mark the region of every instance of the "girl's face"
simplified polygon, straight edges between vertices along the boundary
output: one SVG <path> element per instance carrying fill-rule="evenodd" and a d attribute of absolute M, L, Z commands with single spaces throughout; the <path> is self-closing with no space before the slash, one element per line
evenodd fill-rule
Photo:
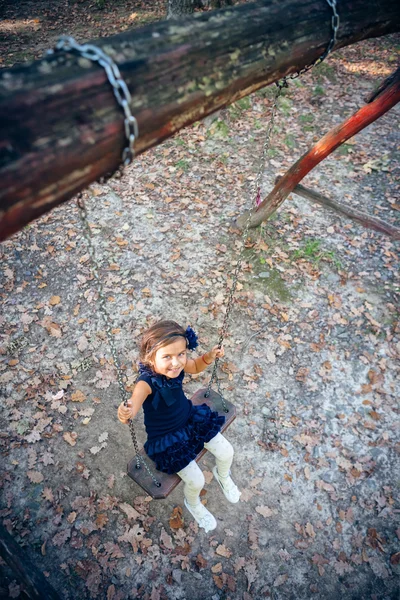
<path fill-rule="evenodd" d="M 177 340 L 157 350 L 154 357 L 152 366 L 155 372 L 166 376 L 169 378 L 175 378 L 179 375 L 186 365 L 187 359 L 186 338 L 178 338 Z"/>

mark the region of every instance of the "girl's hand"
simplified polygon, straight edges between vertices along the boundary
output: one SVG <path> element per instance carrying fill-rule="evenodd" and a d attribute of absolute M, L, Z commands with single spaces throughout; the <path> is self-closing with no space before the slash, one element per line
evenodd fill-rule
<path fill-rule="evenodd" d="M 213 361 L 217 358 L 222 358 L 224 355 L 224 348 L 222 347 L 220 348 L 216 345 L 210 350 L 208 354 L 212 360 Z"/>
<path fill-rule="evenodd" d="M 129 406 L 125 406 L 124 403 L 121 403 L 118 409 L 118 418 L 123 424 L 127 424 L 129 420 L 133 418 L 132 411 L 132 404 L 131 400 L 128 400 L 127 405 Z"/>

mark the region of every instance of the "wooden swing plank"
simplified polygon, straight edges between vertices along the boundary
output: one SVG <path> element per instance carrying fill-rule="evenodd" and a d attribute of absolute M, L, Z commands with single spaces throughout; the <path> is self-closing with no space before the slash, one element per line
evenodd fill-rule
<path fill-rule="evenodd" d="M 165 499 L 181 481 L 181 478 L 176 474 L 169 475 L 156 470 L 155 464 L 146 454 L 143 447 L 139 455 L 143 457 L 161 485 L 157 487 L 146 470 L 143 466 L 137 469 L 135 456 L 128 464 L 127 471 L 129 476 L 149 495 L 155 499 Z M 201 388 L 192 396 L 191 401 L 195 405 L 207 404 L 211 410 L 216 411 L 222 416 L 225 416 L 225 422 L 221 429 L 221 433 L 226 430 L 236 417 L 236 407 L 231 403 L 225 400 L 228 412 L 224 412 L 221 396 L 216 392 L 211 390 L 209 398 L 205 398 L 206 388 Z M 204 456 L 206 449 L 205 448 L 196 456 L 196 463 Z"/>

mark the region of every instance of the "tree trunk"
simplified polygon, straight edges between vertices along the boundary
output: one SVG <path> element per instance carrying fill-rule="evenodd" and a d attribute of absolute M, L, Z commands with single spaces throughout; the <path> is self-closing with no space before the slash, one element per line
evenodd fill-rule
<path fill-rule="evenodd" d="M 158 144 L 182 128 L 315 60 L 326 48 L 331 37 L 331 8 L 320 0 L 264 0 L 253 4 L 243 4 L 221 11 L 210 11 L 177 22 L 165 21 L 95 42 L 117 61 L 132 96 L 131 109 L 138 121 L 139 137 L 136 143 L 136 154 L 141 153 Z M 0 124 L 2 131 L 0 146 L 0 241 L 53 207 L 69 199 L 101 176 L 116 169 L 121 161 L 122 150 L 126 145 L 122 110 L 117 104 L 103 67 L 69 53 L 60 53 L 40 60 L 0 71 Z M 341 23 L 335 49 L 361 40 L 400 30 L 400 4 L 389 0 L 353 0 L 341 3 Z"/>
<path fill-rule="evenodd" d="M 0 524 L 0 555 L 11 568 L 19 581 L 23 583 L 27 592 L 32 600 L 61 600 L 60 597 L 50 585 L 41 571 L 40 572 L 27 555 L 27 553 L 17 544 L 13 538 L 4 527 Z"/>
<path fill-rule="evenodd" d="M 250 222 L 250 228 L 256 227 L 269 218 L 285 200 L 303 178 L 317 165 L 336 149 L 346 141 L 375 121 L 400 101 L 400 68 L 380 87 L 381 92 L 375 93 L 374 100 L 359 110 L 348 119 L 325 134 L 314 146 L 292 165 L 290 169 L 279 180 L 269 194 L 258 207 L 252 216 Z M 238 227 L 244 227 L 247 222 L 249 210 L 237 219 Z"/>
<path fill-rule="evenodd" d="M 197 0 L 168 0 L 168 6 L 167 19 L 178 19 L 184 16 L 190 15 L 194 13 L 194 9 L 197 4 Z"/>

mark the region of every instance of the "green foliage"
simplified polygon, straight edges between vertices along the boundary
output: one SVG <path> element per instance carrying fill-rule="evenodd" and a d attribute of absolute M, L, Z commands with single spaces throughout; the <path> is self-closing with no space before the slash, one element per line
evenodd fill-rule
<path fill-rule="evenodd" d="M 230 156 L 229 153 L 225 153 L 219 156 L 216 156 L 215 159 L 216 161 L 225 165 L 227 164 L 229 156 Z"/>
<path fill-rule="evenodd" d="M 274 85 L 270 85 L 256 91 L 255 94 L 258 97 L 263 98 L 267 98 L 271 99 L 274 98 L 275 94 L 275 87 Z"/>
<path fill-rule="evenodd" d="M 336 151 L 339 155 L 343 155 L 345 156 L 354 152 L 353 148 L 349 145 L 344 143 L 336 149 Z"/>
<path fill-rule="evenodd" d="M 280 97 L 278 101 L 278 103 L 279 111 L 285 115 L 285 116 L 289 116 L 291 112 L 291 109 L 293 105 L 293 103 L 291 99 L 286 97 Z"/>
<path fill-rule="evenodd" d="M 231 105 L 230 105 L 228 109 L 229 113 L 234 119 L 239 117 L 243 111 L 247 110 L 251 108 L 251 102 L 249 97 L 245 97 L 235 102 Z"/>
<path fill-rule="evenodd" d="M 247 110 L 251 108 L 251 102 L 249 96 L 242 98 L 235 102 L 234 104 L 240 108 L 242 110 Z"/>
<path fill-rule="evenodd" d="M 294 252 L 292 256 L 293 259 L 305 259 L 318 265 L 322 260 L 332 263 L 339 271 L 342 267 L 342 264 L 333 251 L 326 251 L 321 248 L 322 241 L 317 239 L 311 239 L 306 242 L 303 246 Z"/>
<path fill-rule="evenodd" d="M 324 62 L 313 68 L 312 73 L 318 79 L 316 80 L 320 83 L 325 76 L 329 81 L 334 82 L 336 81 L 336 75 L 335 70 L 333 66 Z"/>
<path fill-rule="evenodd" d="M 313 91 L 313 95 L 318 96 L 320 96 L 325 95 L 325 91 L 323 87 L 319 85 L 316 85 Z"/>
<path fill-rule="evenodd" d="M 286 144 L 288 148 L 293 149 L 297 146 L 297 144 L 295 140 L 295 136 L 292 134 L 288 134 L 285 138 L 285 144 Z"/>
<path fill-rule="evenodd" d="M 321 241 L 316 239 L 307 241 L 305 245 L 300 249 L 294 252 L 293 258 L 306 258 L 315 259 L 319 256 L 320 250 Z"/>
<path fill-rule="evenodd" d="M 314 115 L 310 113 L 304 115 L 300 115 L 299 120 L 302 123 L 313 123 L 315 119 Z"/>
<path fill-rule="evenodd" d="M 213 135 L 217 138 L 227 139 L 229 135 L 229 128 L 227 124 L 223 121 L 220 120 L 216 120 L 212 125 L 209 130 L 209 135 Z"/>
<path fill-rule="evenodd" d="M 184 159 L 180 159 L 175 165 L 175 167 L 184 171 L 185 172 L 189 169 L 190 165 L 188 161 Z"/>

